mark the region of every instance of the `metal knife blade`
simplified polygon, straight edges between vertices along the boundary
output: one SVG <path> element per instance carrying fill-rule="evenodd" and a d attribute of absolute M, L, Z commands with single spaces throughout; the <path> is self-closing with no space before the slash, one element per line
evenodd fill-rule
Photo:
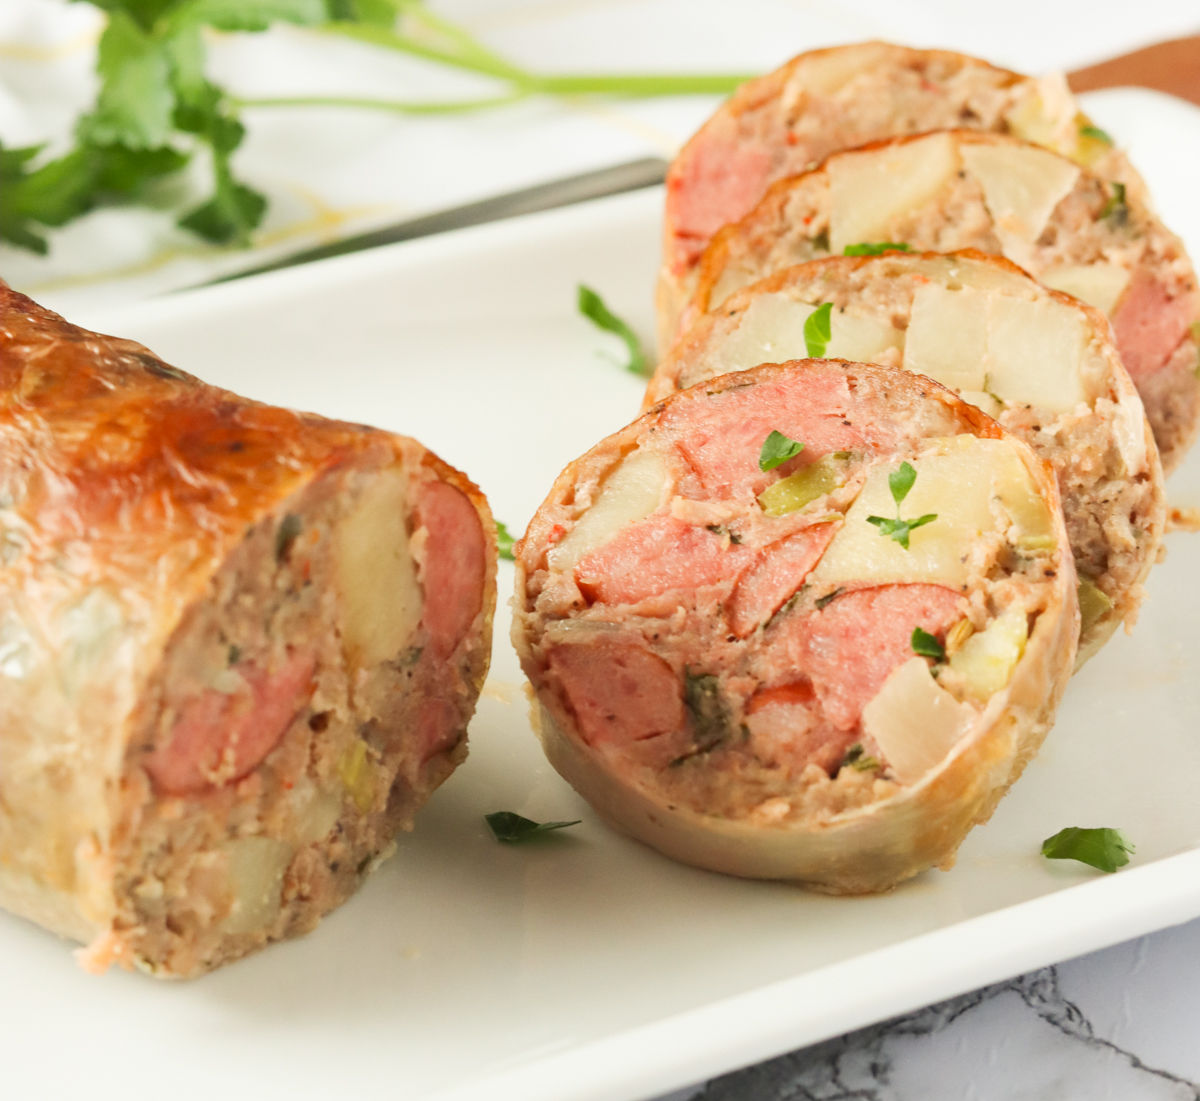
<path fill-rule="evenodd" d="M 646 158 L 557 180 L 420 217 L 287 256 L 279 260 L 223 276 L 210 282 L 220 283 L 398 242 L 563 206 L 652 186 L 662 183 L 669 163 L 661 158 Z"/>

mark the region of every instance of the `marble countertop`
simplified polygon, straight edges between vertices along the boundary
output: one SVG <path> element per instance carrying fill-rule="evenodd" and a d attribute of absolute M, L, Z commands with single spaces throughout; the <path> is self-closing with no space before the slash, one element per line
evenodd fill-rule
<path fill-rule="evenodd" d="M 669 156 L 715 106 L 711 96 L 642 101 L 532 101 L 478 115 L 433 119 L 330 110 L 246 111 L 249 138 L 237 158 L 238 171 L 271 198 L 271 211 L 251 249 L 233 253 L 204 246 L 176 229 L 165 211 L 104 209 L 52 235 L 52 253 L 43 259 L 0 245 L 0 275 L 61 311 L 131 300 L 192 284 L 339 236 L 554 178 L 647 155 Z M 1000 983 L 669 1095 L 669 1101 L 936 1101 L 941 1098 L 1081 1101 L 1200 1098 L 1200 920 Z M 914 0 L 747 0 L 735 5 L 712 0 L 434 0 L 435 9 L 460 21 L 500 52 L 529 66 L 552 71 L 765 71 L 805 48 L 873 37 L 963 50 L 1027 72 L 1070 69 L 1167 37 L 1196 32 L 1200 21 L 1193 3 L 1158 0 L 1137 7 L 1111 0 L 1082 4 L 1013 0 L 1001 7 Z M 0 136 L 8 146 L 62 140 L 93 92 L 90 74 L 101 20 L 93 8 L 60 0 L 5 0 L 0 6 Z M 243 95 L 326 93 L 404 97 L 479 94 L 477 82 L 433 71 L 427 65 L 283 27 L 258 36 L 214 36 L 211 65 L 220 78 Z"/>

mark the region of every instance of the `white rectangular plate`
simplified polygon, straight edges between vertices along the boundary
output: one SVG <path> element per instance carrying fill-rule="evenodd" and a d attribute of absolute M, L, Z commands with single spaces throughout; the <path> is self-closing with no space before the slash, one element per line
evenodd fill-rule
<path fill-rule="evenodd" d="M 306 939 L 278 946 L 197 982 L 172 986 L 121 972 L 97 980 L 77 970 L 65 945 L 34 927 L 0 914 L 0 1068 L 13 1097 L 163 1096 L 186 1099 L 453 1098 L 459 1101 L 632 1101 L 1012 974 L 1200 914 L 1199 684 L 1200 536 L 1174 535 L 1134 637 L 1118 636 L 1073 682 L 1047 746 L 989 824 L 970 835 L 952 872 L 931 872 L 882 898 L 832 899 L 780 884 L 741 881 L 683 867 L 607 830 L 546 764 L 528 726 L 518 666 L 507 640 L 507 612 L 499 616 L 493 673 L 471 729 L 471 755 L 360 894 Z M 649 334 L 661 194 L 655 190 L 73 319 L 143 341 L 181 368 L 254 397 L 415 434 L 482 484 L 498 516 L 520 532 L 562 466 L 635 414 L 642 385 L 615 365 L 616 349 L 574 313 L 575 285 L 584 281 Z M 1198 217 L 1179 181 L 1195 175 L 1200 113 L 1139 92 L 1095 98 L 1098 121 L 1129 137 L 1168 217 L 1188 233 Z M 1039 842 L 1066 825 L 1117 825 L 1139 846 L 1133 866 L 1111 877 L 1041 859 Z M 583 825 L 519 848 L 491 839 L 482 815 L 502 808 L 538 819 L 583 818 Z M 1200 454 L 1174 480 L 1175 501 L 1200 505 Z M 513 579 L 506 564 L 500 575 L 502 605 Z"/>

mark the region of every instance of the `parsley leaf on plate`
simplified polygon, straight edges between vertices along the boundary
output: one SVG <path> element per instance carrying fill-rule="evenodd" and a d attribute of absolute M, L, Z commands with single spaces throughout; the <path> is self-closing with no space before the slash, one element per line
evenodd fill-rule
<path fill-rule="evenodd" d="M 1129 863 L 1129 854 L 1136 850 L 1120 830 L 1109 828 L 1089 828 L 1069 827 L 1045 840 L 1041 849 L 1042 855 L 1050 859 L 1074 859 L 1106 872 L 1113 872 Z"/>
<path fill-rule="evenodd" d="M 648 361 L 640 340 L 629 325 L 610 311 L 599 294 L 581 283 L 578 287 L 577 303 L 579 312 L 590 320 L 599 328 L 618 336 L 625 344 L 630 354 L 626 369 L 635 374 L 645 376 L 650 374 Z"/>
<path fill-rule="evenodd" d="M 509 811 L 499 811 L 484 816 L 496 840 L 506 843 L 518 843 L 533 836 L 579 824 L 581 820 L 567 821 L 555 821 L 539 823 Z"/>
<path fill-rule="evenodd" d="M 762 445 L 758 463 L 761 471 L 765 472 L 774 469 L 800 453 L 804 447 L 804 443 L 792 439 L 777 430 L 772 430 L 765 439 Z"/>
<path fill-rule="evenodd" d="M 507 529 L 503 522 L 496 521 L 498 549 L 498 557 L 503 560 L 514 561 L 514 546 L 516 539 Z"/>

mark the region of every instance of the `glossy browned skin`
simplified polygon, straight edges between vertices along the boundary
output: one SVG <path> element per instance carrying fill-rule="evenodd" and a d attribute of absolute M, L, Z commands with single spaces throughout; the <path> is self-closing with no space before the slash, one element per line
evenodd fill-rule
<path fill-rule="evenodd" d="M 495 587 L 495 534 L 485 499 L 473 484 L 414 440 L 366 427 L 268 406 L 204 383 L 166 363 L 140 344 L 80 329 L 0 283 L 0 637 L 11 624 L 46 643 L 34 654 L 23 680 L 0 677 L 0 903 L 67 936 L 91 941 L 113 925 L 113 847 L 131 827 L 121 761 L 138 759 L 132 743 L 148 691 L 160 676 L 162 658 L 189 607 L 204 598 L 212 579 L 251 528 L 322 476 L 349 467 L 370 472 L 401 462 L 418 482 L 445 482 L 465 494 L 479 516 L 486 546 L 482 606 L 474 630 L 482 633 L 472 678 L 481 683 L 486 670 Z M 98 593 L 120 610 L 115 644 L 104 643 L 102 660 L 84 667 L 86 708 L 58 693 L 49 711 L 29 685 L 37 678 L 55 685 L 74 669 L 73 637 L 63 621 Z M 462 746 L 443 773 L 466 754 Z"/>

